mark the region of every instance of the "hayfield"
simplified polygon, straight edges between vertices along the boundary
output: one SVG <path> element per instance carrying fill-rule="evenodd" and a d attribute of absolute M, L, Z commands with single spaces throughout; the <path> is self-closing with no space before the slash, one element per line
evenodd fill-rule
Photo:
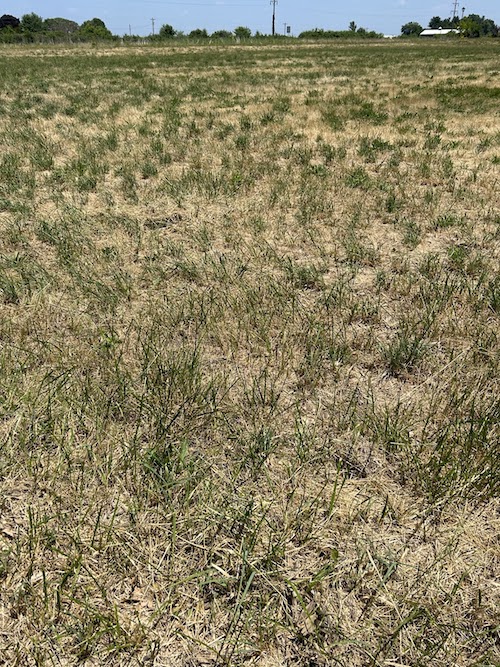
<path fill-rule="evenodd" d="M 475 41 L 314 44 L 283 40 L 272 44 L 147 47 L 1 47 L 0 66 L 0 665 L 77 665 L 316 667 L 491 666 L 500 664 L 500 344 L 500 40 Z"/>

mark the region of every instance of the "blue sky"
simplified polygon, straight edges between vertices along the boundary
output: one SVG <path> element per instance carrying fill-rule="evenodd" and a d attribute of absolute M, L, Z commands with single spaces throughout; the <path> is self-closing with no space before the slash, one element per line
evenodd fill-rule
<path fill-rule="evenodd" d="M 130 24 L 133 33 L 142 35 L 151 33 L 151 18 L 154 17 L 156 31 L 164 22 L 173 25 L 175 29 L 187 32 L 195 28 L 204 27 L 210 32 L 219 29 L 231 30 L 241 25 L 270 34 L 272 10 L 268 0 L 131 0 L 108 0 L 104 3 L 97 0 L 69 0 L 62 2 L 55 0 L 29 0 L 21 2 L 14 0 L 1 0 L 0 14 L 7 13 L 20 17 L 26 13 L 34 12 L 45 18 L 58 16 L 72 19 L 79 23 L 94 17 L 100 17 L 114 34 L 123 34 L 128 32 Z M 451 15 L 454 0 L 352 0 L 344 3 L 325 0 L 277 0 L 276 11 L 276 31 L 283 32 L 285 23 L 290 24 L 294 35 L 304 30 L 319 27 L 327 29 L 346 29 L 352 19 L 360 26 L 387 34 L 399 34 L 401 25 L 414 19 L 425 27 L 430 18 L 437 15 L 447 17 Z M 500 0 L 462 0 L 457 3 L 460 16 L 464 5 L 466 14 L 474 13 L 494 19 L 500 25 Z"/>

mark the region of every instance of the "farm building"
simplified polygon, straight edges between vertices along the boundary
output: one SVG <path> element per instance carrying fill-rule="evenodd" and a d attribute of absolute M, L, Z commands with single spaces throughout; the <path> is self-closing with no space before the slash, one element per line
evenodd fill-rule
<path fill-rule="evenodd" d="M 460 31 L 457 29 L 444 29 L 440 27 L 439 29 L 432 29 L 428 28 L 423 30 L 419 36 L 424 37 L 429 37 L 442 36 L 452 34 L 459 34 Z"/>

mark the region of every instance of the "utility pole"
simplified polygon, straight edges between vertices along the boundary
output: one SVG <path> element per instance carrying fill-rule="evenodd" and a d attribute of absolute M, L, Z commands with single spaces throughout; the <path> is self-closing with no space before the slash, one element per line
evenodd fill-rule
<path fill-rule="evenodd" d="M 151 18 L 152 26 L 152 32 L 153 38 L 155 35 L 155 18 Z M 457 1 L 459 0 L 455 0 Z"/>
<path fill-rule="evenodd" d="M 284 29 L 284 36 L 286 36 L 286 32 L 287 24 L 286 22 L 283 23 Z"/>
<path fill-rule="evenodd" d="M 132 36 L 131 25 L 130 23 L 129 25 L 129 33 L 130 37 Z"/>
<path fill-rule="evenodd" d="M 465 10 L 467 8 L 463 7 L 462 8 L 462 19 L 464 18 Z"/>
<path fill-rule="evenodd" d="M 272 23 L 272 36 L 275 36 L 275 5 L 276 5 L 278 0 L 270 0 L 270 4 L 273 6 Z"/>
<path fill-rule="evenodd" d="M 453 0 L 453 1 L 452 20 L 456 18 L 458 18 L 458 10 L 459 0 Z"/>

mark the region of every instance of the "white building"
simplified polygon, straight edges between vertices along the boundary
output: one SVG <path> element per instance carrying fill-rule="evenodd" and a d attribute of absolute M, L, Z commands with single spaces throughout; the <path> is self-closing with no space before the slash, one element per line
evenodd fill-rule
<path fill-rule="evenodd" d="M 433 29 L 427 28 L 422 31 L 419 36 L 427 37 L 442 36 L 452 34 L 458 34 L 461 32 L 457 29 L 444 29 L 440 27 L 439 29 Z"/>

